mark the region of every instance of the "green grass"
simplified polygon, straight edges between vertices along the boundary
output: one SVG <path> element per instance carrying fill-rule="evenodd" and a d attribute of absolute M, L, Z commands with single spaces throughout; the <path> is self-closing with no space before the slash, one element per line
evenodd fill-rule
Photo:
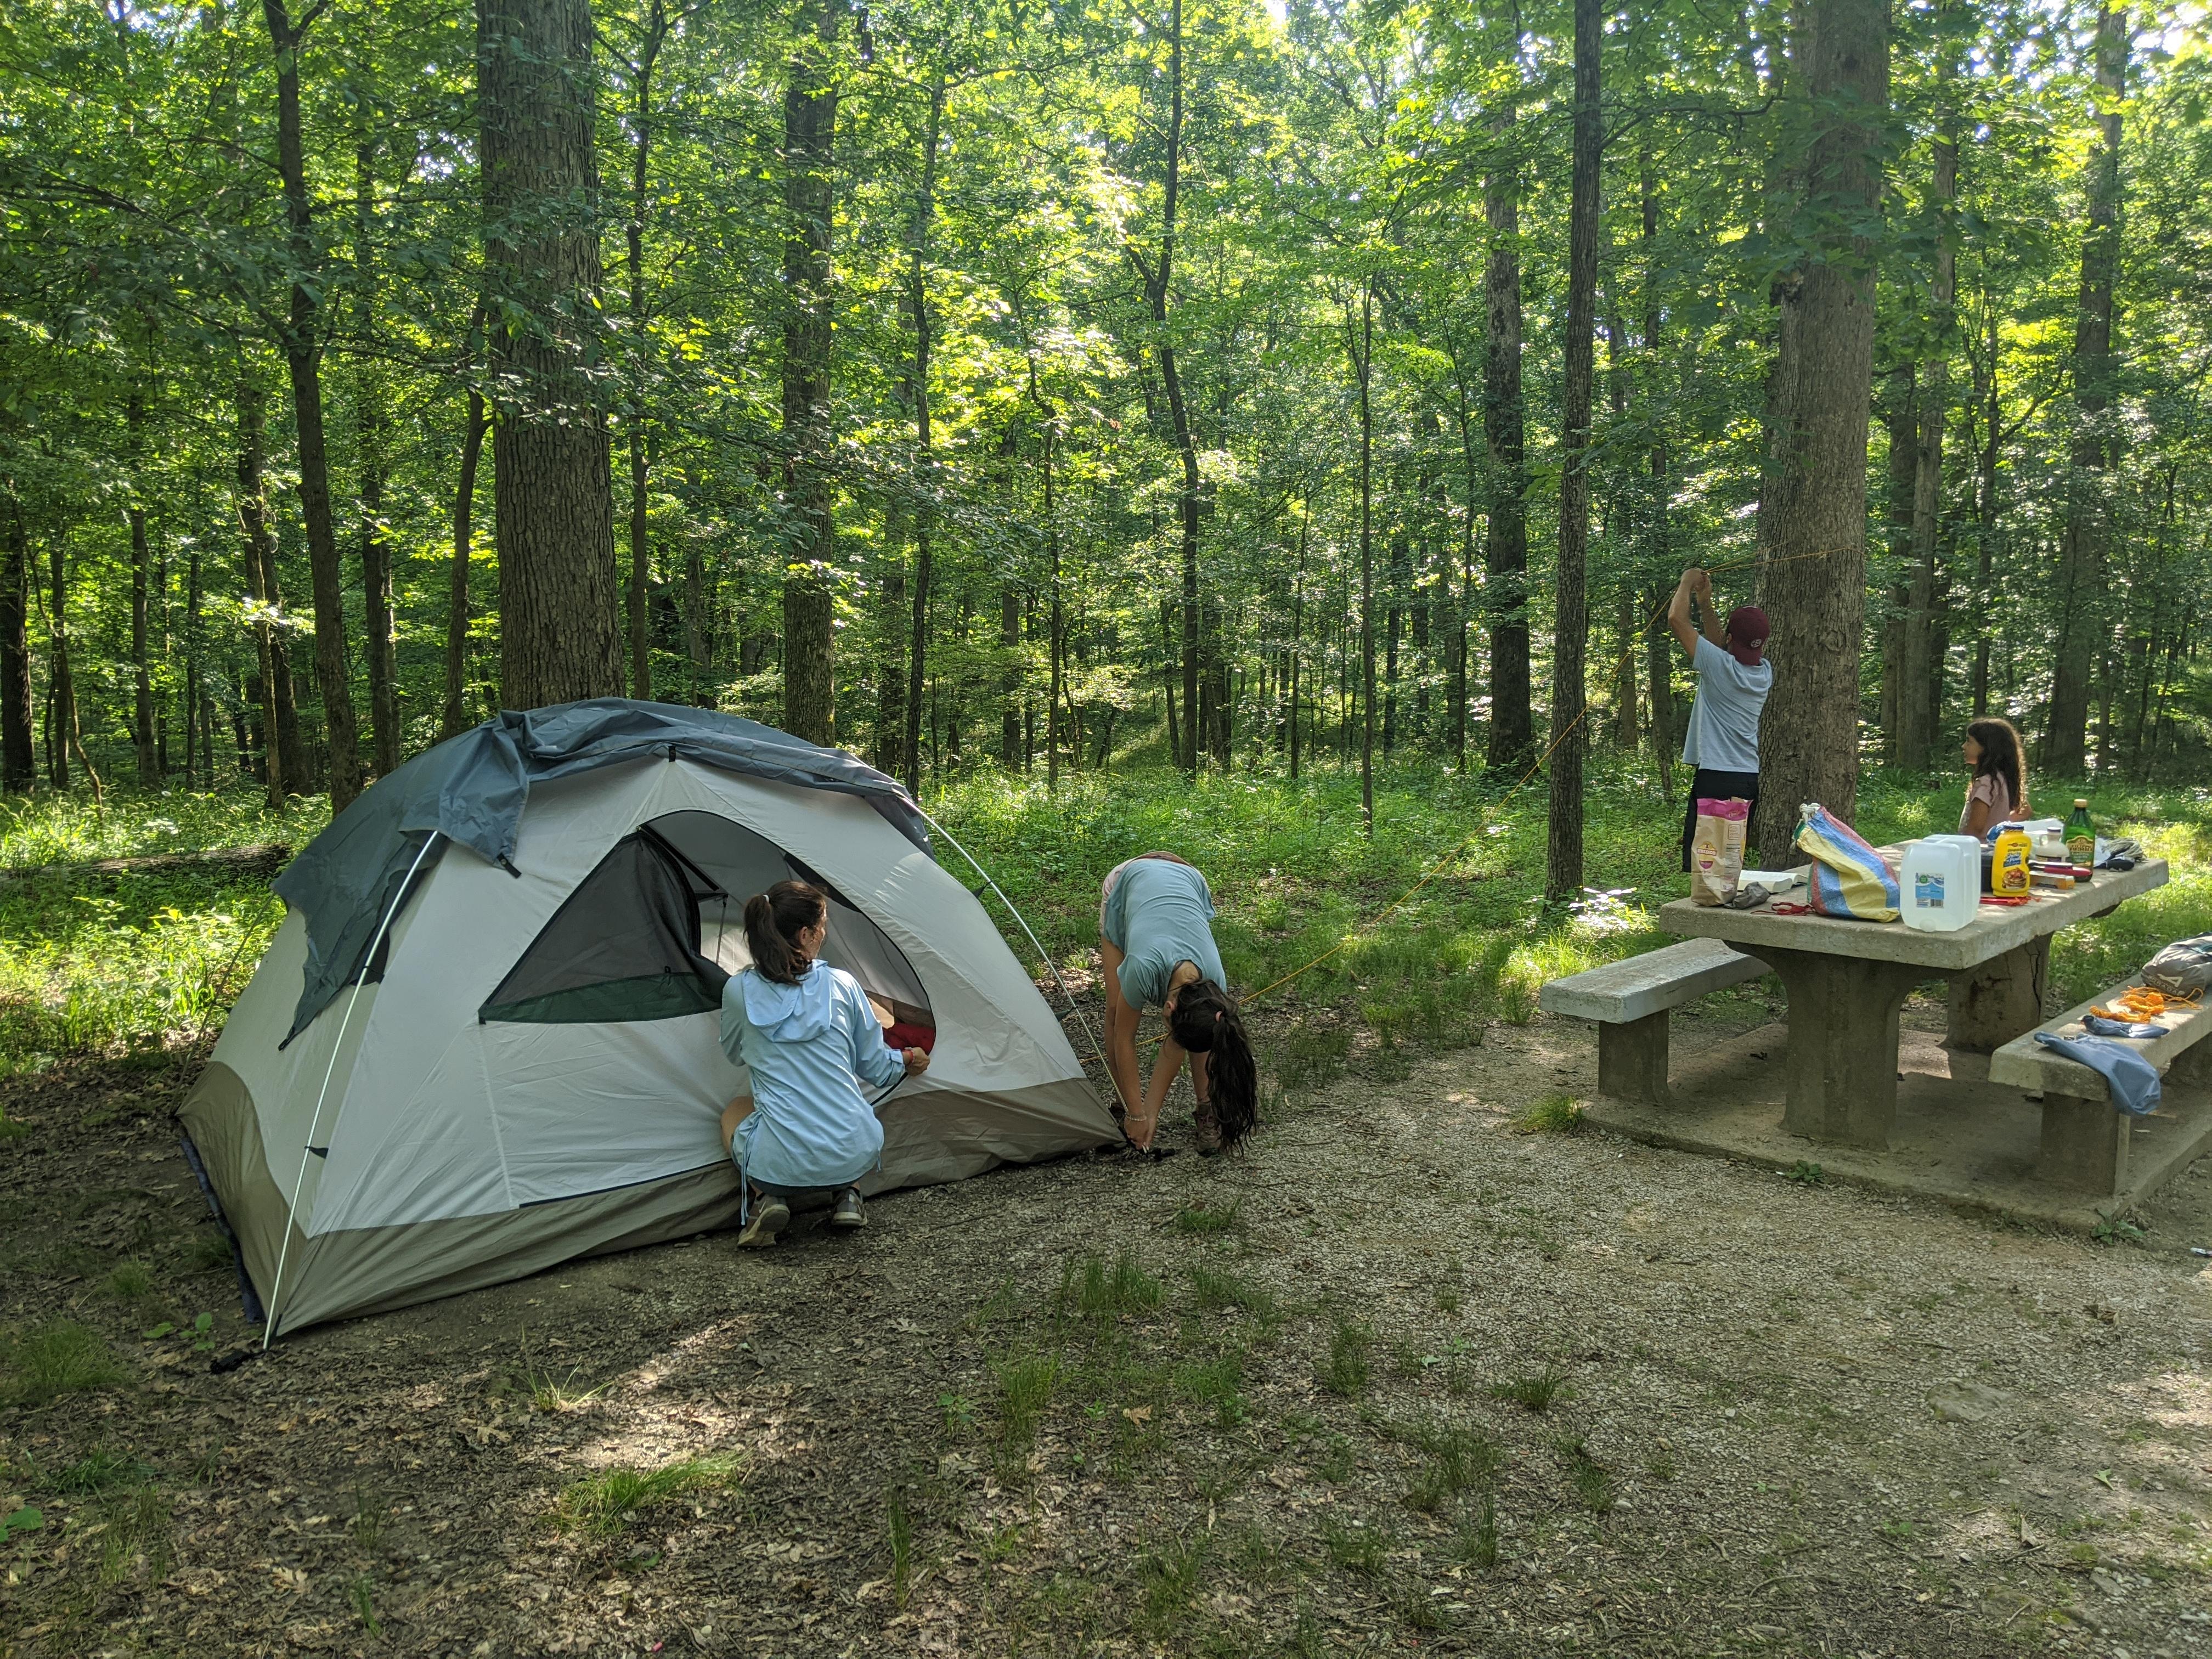
<path fill-rule="evenodd" d="M 1565 1378 L 1553 1369 L 1548 1367 L 1541 1374 L 1504 1380 L 1492 1384 L 1491 1390 L 1492 1396 L 1503 1401 L 1516 1404 L 1530 1413 L 1542 1413 L 1548 1410 L 1561 1390 Z"/>
<path fill-rule="evenodd" d="M 1217 1271 L 1202 1266 L 1194 1266 L 1188 1270 L 1196 1304 L 1200 1310 L 1209 1311 L 1233 1309 L 1253 1316 L 1264 1324 L 1271 1325 L 1280 1318 L 1280 1309 L 1270 1291 L 1232 1273 Z"/>
<path fill-rule="evenodd" d="M 142 1262 L 132 1261 L 119 1264 L 100 1285 L 100 1294 L 112 1300 L 128 1304 L 142 1300 L 153 1292 L 154 1280 L 150 1270 Z"/>
<path fill-rule="evenodd" d="M 167 1575 L 171 1553 L 171 1508 L 168 1498 L 149 1481 L 110 1497 L 101 1504 L 100 1577 L 104 1583 L 116 1584 L 143 1571 L 147 1583 L 158 1584 Z"/>
<path fill-rule="evenodd" d="M 101 874 L 64 868 L 0 882 L 0 1075 L 41 1065 L 49 1055 L 136 1054 L 149 1064 L 165 1063 L 160 1040 L 219 1024 L 283 915 L 266 881 L 215 867 Z M 258 793 L 143 794 L 112 788 L 105 810 L 95 810 L 88 795 L 40 795 L 27 802 L 0 802 L 0 869 L 11 870 L 274 842 L 303 846 L 327 818 L 327 802 L 300 800 L 285 814 L 270 814 Z"/>
<path fill-rule="evenodd" d="M 46 1489 L 58 1494 L 81 1496 L 94 1495 L 120 1485 L 143 1483 L 155 1474 L 150 1466 L 136 1456 L 100 1447 L 83 1458 L 57 1471 L 42 1483 Z"/>
<path fill-rule="evenodd" d="M 1318 1379 L 1328 1392 L 1349 1398 L 1364 1392 L 1371 1376 L 1375 1336 L 1370 1326 L 1339 1318 L 1331 1334 L 1328 1353 L 1319 1370 Z"/>
<path fill-rule="evenodd" d="M 1161 1305 L 1164 1292 L 1161 1282 L 1144 1269 L 1133 1255 L 1123 1253 L 1109 1265 L 1097 1254 L 1069 1261 L 1054 1298 L 1060 1312 L 1092 1322 L 1109 1321 L 1153 1311 Z"/>
<path fill-rule="evenodd" d="M 4 1354 L 5 1376 L 0 1382 L 0 1398 L 24 1406 L 40 1406 L 67 1394 L 111 1388 L 128 1381 L 129 1372 L 100 1335 L 70 1321 L 54 1321 L 9 1343 Z"/>
<path fill-rule="evenodd" d="M 1325 1517 L 1322 1523 L 1322 1541 L 1331 1562 L 1341 1570 L 1371 1578 L 1382 1575 L 1390 1540 L 1386 1534 L 1376 1528 L 1354 1522 L 1340 1522 L 1333 1517 Z"/>
<path fill-rule="evenodd" d="M 1249 991 L 1334 952 L 1267 1000 L 1262 1061 L 1276 1089 L 1326 1088 L 1348 1064 L 1400 1075 L 1418 1052 L 1479 1040 L 1489 1021 L 1526 1022 L 1546 980 L 1670 942 L 1650 925 L 1653 909 L 1687 890 L 1674 853 L 1680 807 L 1662 801 L 1648 766 L 1600 750 L 1591 755 L 1585 830 L 1587 869 L 1627 896 L 1604 916 L 1573 915 L 1535 904 L 1545 853 L 1544 794 L 1533 786 L 1505 802 L 1503 781 L 1413 759 L 1383 763 L 1376 773 L 1375 836 L 1361 833 L 1358 771 L 1327 761 L 1294 782 L 1276 770 L 1204 774 L 1193 781 L 1160 766 L 1065 777 L 1059 791 L 986 770 L 927 802 L 1019 903 L 1055 962 L 1079 958 L 1096 945 L 1097 885 L 1115 862 L 1157 846 L 1176 849 L 1206 871 L 1219 910 L 1215 928 L 1231 982 Z M 283 914 L 265 882 L 205 869 L 97 875 L 68 868 L 0 884 L 0 1077 L 82 1054 L 167 1066 L 178 1042 L 218 1025 Z M 2037 777 L 2030 784 L 2042 802 L 2087 793 L 2101 823 L 2174 862 L 2169 886 L 2058 936 L 2051 957 L 2052 985 L 2067 1001 L 2078 1001 L 2129 976 L 2161 943 L 2212 930 L 2212 794 L 2181 787 L 2081 787 Z M 319 798 L 271 814 L 255 789 L 148 794 L 113 786 L 99 810 L 86 792 L 0 802 L 0 870 L 276 842 L 303 847 L 326 818 Z M 1917 780 L 1878 769 L 1863 778 L 1857 828 L 1877 843 L 1951 827 L 1963 781 L 1948 771 Z M 1436 876 L 1381 926 L 1369 925 L 1423 872 Z M 1026 961 L 1035 953 L 986 894 L 983 902 Z M 961 859 L 945 866 L 975 885 Z"/>
<path fill-rule="evenodd" d="M 559 1496 L 551 1517 L 557 1529 L 604 1536 L 619 1530 L 636 1513 L 672 1498 L 696 1492 L 724 1489 L 742 1479 L 744 1460 L 734 1454 L 682 1458 L 650 1470 L 617 1466 L 573 1484 Z"/>
<path fill-rule="evenodd" d="M 1008 1456 L 1024 1451 L 1033 1443 L 1040 1419 L 1048 1407 L 1060 1380 L 1061 1362 L 1057 1353 L 1028 1354 L 998 1365 L 995 1375 L 999 1400 L 1000 1451 Z"/>
<path fill-rule="evenodd" d="M 1224 1206 L 1212 1206 L 1203 1203 L 1194 1203 L 1179 1210 L 1170 1220 L 1170 1226 L 1177 1233 L 1194 1237 L 1218 1237 L 1243 1231 L 1242 1200 L 1238 1200 Z"/>

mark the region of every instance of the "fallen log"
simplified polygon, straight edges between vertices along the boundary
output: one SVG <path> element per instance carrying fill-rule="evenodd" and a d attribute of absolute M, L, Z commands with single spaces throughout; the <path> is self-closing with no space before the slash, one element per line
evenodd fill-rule
<path fill-rule="evenodd" d="M 46 864 L 0 869 L 0 884 L 56 878 L 76 879 L 100 875 L 153 874 L 204 868 L 236 876 L 272 876 L 293 857 L 293 849 L 286 844 L 271 843 L 250 846 L 78 862 Z"/>

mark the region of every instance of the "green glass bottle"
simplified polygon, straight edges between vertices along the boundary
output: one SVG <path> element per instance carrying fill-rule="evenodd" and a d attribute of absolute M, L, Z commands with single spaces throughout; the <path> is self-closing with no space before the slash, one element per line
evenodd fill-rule
<path fill-rule="evenodd" d="M 2096 837 L 2086 799 L 2077 798 L 2074 802 L 2074 810 L 2063 833 L 2069 858 L 2076 866 L 2087 868 L 2093 864 Z"/>

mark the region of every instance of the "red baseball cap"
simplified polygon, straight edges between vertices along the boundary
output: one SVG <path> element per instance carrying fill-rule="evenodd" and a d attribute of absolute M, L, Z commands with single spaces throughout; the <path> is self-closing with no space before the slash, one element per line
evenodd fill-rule
<path fill-rule="evenodd" d="M 1726 623 L 1726 647 L 1740 662 L 1750 666 L 1758 666 L 1762 660 L 1764 648 L 1770 635 L 1770 626 L 1764 610 L 1753 605 L 1742 605 L 1729 612 Z"/>

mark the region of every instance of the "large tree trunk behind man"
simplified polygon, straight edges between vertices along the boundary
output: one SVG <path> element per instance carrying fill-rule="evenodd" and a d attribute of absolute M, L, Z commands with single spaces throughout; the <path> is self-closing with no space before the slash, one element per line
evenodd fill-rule
<path fill-rule="evenodd" d="M 2044 766 L 2060 778 L 2079 777 L 2087 770 L 2087 730 L 2091 679 L 2102 628 L 2106 523 L 2104 476 L 2113 461 L 2113 447 L 2105 418 L 2111 399 L 2113 290 L 2118 271 L 2121 114 L 2130 42 L 2127 8 L 2124 5 L 2100 7 L 2095 45 L 2099 139 L 2084 181 L 2087 222 L 2083 238 L 2074 353 L 2076 415 L 2057 577 L 2058 634 Z"/>
<path fill-rule="evenodd" d="M 600 392 L 591 380 L 602 273 L 595 220 L 599 185 L 594 144 L 592 25 L 587 0 L 478 0 L 477 10 L 481 165 L 492 402 L 495 528 L 500 567 L 502 700 L 517 709 L 623 692 L 613 533 L 610 438 Z"/>
<path fill-rule="evenodd" d="M 362 779 L 346 645 L 343 574 L 330 490 L 320 377 L 320 261 L 306 175 L 300 83 L 300 58 L 307 27 L 320 9 L 313 6 L 295 25 L 283 0 L 263 0 L 263 12 L 275 53 L 278 106 L 277 156 L 285 204 L 288 244 L 294 278 L 280 334 L 293 397 L 301 499 L 315 607 L 315 664 L 329 743 L 329 791 L 333 815 L 343 810 L 362 790 Z"/>
<path fill-rule="evenodd" d="M 1578 895 L 1583 883 L 1585 652 L 1587 632 L 1586 568 L 1589 506 L 1589 459 L 1593 413 L 1594 341 L 1602 138 L 1600 105 L 1602 14 L 1600 0 L 1574 0 L 1574 96 L 1567 313 L 1561 420 L 1562 467 L 1556 584 L 1546 896 L 1553 903 Z"/>
<path fill-rule="evenodd" d="M 359 555 L 362 575 L 374 769 L 379 776 L 387 775 L 399 765 L 402 743 L 398 679 L 392 551 L 383 502 L 386 461 L 385 400 L 387 389 L 381 364 L 373 356 L 362 362 L 356 387 L 357 425 L 360 526 Z M 374 143 L 365 137 L 356 144 L 356 270 L 359 325 L 365 341 L 378 337 L 375 256 Z"/>
<path fill-rule="evenodd" d="M 1774 684 L 1762 727 L 1758 847 L 1766 868 L 1786 863 L 1800 803 L 1819 801 L 1847 823 L 1856 815 L 1860 662 L 1865 611 L 1865 494 L 1874 328 L 1875 259 L 1869 241 L 1856 232 L 1879 202 L 1881 179 L 1875 153 L 1888 100 L 1888 9 L 1885 0 L 1807 0 L 1795 52 L 1811 112 L 1797 240 L 1808 251 L 1781 286 L 1774 471 L 1761 504 L 1762 599 L 1771 623 Z"/>
<path fill-rule="evenodd" d="M 784 494 L 794 520 L 783 592 L 785 728 L 804 740 L 825 744 L 834 741 L 833 581 L 836 555 L 830 474 L 831 243 L 834 210 L 833 154 L 838 98 L 831 61 L 843 0 L 811 0 L 790 60 L 784 109 L 785 283 L 781 374 Z"/>

